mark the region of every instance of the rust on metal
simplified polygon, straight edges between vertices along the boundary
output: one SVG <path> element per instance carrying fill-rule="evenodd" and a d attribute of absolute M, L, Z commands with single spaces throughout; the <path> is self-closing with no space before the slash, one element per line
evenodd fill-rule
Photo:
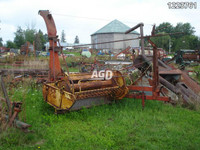
<path fill-rule="evenodd" d="M 18 113 L 21 112 L 21 108 L 22 102 L 11 102 L 8 96 L 5 85 L 3 79 L 2 75 L 0 73 L 1 83 L 2 90 L 4 94 L 4 97 L 6 98 L 1 98 L 0 96 L 0 100 L 4 100 L 2 101 L 6 102 L 7 106 L 7 112 L 8 114 L 4 116 L 5 118 L 8 122 L 7 126 L 10 127 L 14 125 L 15 126 L 24 130 L 26 130 L 30 127 L 32 126 L 28 124 L 20 121 L 16 118 L 18 118 Z"/>
<path fill-rule="evenodd" d="M 132 28 L 125 32 L 125 34 L 127 34 L 133 31 L 139 27 L 140 29 L 141 41 L 141 45 L 142 55 L 144 55 L 144 41 L 143 28 L 144 24 L 142 23 L 140 23 L 138 24 Z"/>
<path fill-rule="evenodd" d="M 76 74 L 71 74 L 69 75 L 72 80 L 71 82 L 75 84 L 72 84 L 65 82 L 67 81 L 61 80 L 54 83 L 45 83 L 43 87 L 43 94 L 45 101 L 54 107 L 55 109 L 60 110 L 73 110 L 73 106 L 77 101 L 92 98 L 94 98 L 94 102 L 96 97 L 97 98 L 102 97 L 106 97 L 109 99 L 121 99 L 128 93 L 128 89 L 126 86 L 124 79 L 122 75 L 119 71 L 113 71 L 114 76 L 110 80 L 106 80 L 99 78 L 99 80 L 97 79 L 91 81 L 91 78 L 92 74 L 88 75 L 89 79 L 86 79 L 87 76 L 84 77 L 84 81 L 82 84 L 80 79 L 79 81 Z M 77 75 L 81 76 L 81 73 Z M 84 72 L 82 76 L 83 77 L 84 76 Z M 83 106 L 81 107 L 84 107 L 84 103 Z"/>
<path fill-rule="evenodd" d="M 49 52 L 50 50 L 50 58 L 49 62 L 50 74 L 50 79 L 51 81 L 55 81 L 56 80 L 56 76 L 61 73 L 61 68 L 59 59 L 59 55 L 58 53 L 61 48 L 57 46 L 58 39 L 57 36 L 57 32 L 56 28 L 55 23 L 52 16 L 48 10 L 40 10 L 39 13 L 43 18 L 46 24 L 49 40 L 50 47 Z"/>
<path fill-rule="evenodd" d="M 113 76 L 111 78 L 107 79 L 99 77 L 92 78 L 92 73 L 86 73 L 70 74 L 69 72 L 66 74 L 61 71 L 60 63 L 58 57 L 58 51 L 62 49 L 57 46 L 58 39 L 57 39 L 55 23 L 52 16 L 48 10 L 40 10 L 39 13 L 45 21 L 47 28 L 48 35 L 50 44 L 50 54 L 49 81 L 43 84 L 43 96 L 46 102 L 53 106 L 57 110 L 76 110 L 82 107 L 90 107 L 94 105 L 99 105 L 103 98 L 103 103 L 110 102 L 110 99 L 121 99 L 128 93 L 128 89 L 126 86 L 123 75 L 118 71 L 112 71 Z"/>

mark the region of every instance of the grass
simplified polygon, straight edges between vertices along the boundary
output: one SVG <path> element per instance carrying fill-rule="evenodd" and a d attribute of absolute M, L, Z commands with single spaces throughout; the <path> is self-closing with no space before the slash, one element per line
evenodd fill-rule
<path fill-rule="evenodd" d="M 76 67 L 72 68 L 71 66 L 69 69 L 69 72 L 79 72 L 79 69 Z"/>
<path fill-rule="evenodd" d="M 199 149 L 200 145 L 200 111 L 189 110 L 178 106 L 176 107 L 156 101 L 147 101 L 145 109 L 142 111 L 141 100 L 124 99 L 110 105 L 104 105 L 65 114 L 55 115 L 54 113 L 54 109 L 44 102 L 43 100 L 41 87 L 33 88 L 23 88 L 23 86 L 12 93 L 12 98 L 16 100 L 24 100 L 25 111 L 21 115 L 26 114 L 26 122 L 32 125 L 31 130 L 34 132 L 24 133 L 17 129 L 12 128 L 7 131 L 0 134 L 0 149 L 22 150 L 37 149 L 59 149 L 57 150 L 67 149 L 134 149 Z"/>
<path fill-rule="evenodd" d="M 63 52 L 66 54 L 74 54 L 76 56 L 81 56 L 80 52 Z"/>

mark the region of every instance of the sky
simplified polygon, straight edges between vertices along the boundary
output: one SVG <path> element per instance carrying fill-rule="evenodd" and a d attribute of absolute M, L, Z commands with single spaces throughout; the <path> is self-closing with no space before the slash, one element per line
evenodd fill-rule
<path fill-rule="evenodd" d="M 38 10 L 48 10 L 52 13 L 57 29 L 57 35 L 60 37 L 62 30 L 64 30 L 66 35 L 66 41 L 69 43 L 73 43 L 76 35 L 79 37 L 80 43 L 91 43 L 91 39 L 90 35 L 92 34 L 110 22 L 116 19 L 122 22 L 130 27 L 132 27 L 141 22 L 145 23 L 144 24 L 144 34 L 149 35 L 151 31 L 153 24 L 159 25 L 161 23 L 165 22 L 169 22 L 174 26 L 180 22 L 184 23 L 189 22 L 196 29 L 195 35 L 200 36 L 200 0 L 187 0 L 187 2 L 197 2 L 197 9 L 169 9 L 167 2 L 175 2 L 168 0 L 55 0 L 57 1 L 49 0 L 0 0 L 0 35 L 3 39 L 3 44 L 8 40 L 14 41 L 14 33 L 19 25 L 24 29 L 28 28 L 34 28 L 37 30 L 41 29 L 43 33 L 47 33 L 46 28 L 44 21 L 40 15 L 38 15 Z"/>

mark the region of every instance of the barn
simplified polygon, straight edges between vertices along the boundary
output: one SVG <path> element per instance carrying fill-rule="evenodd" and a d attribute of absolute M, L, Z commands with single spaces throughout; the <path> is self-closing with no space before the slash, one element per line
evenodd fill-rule
<path fill-rule="evenodd" d="M 111 43 L 99 44 L 94 44 L 96 43 L 100 43 L 109 41 L 122 40 L 128 39 L 135 38 L 139 36 L 139 33 L 135 31 L 132 32 L 128 34 L 125 34 L 126 31 L 130 29 L 130 27 L 121 22 L 117 20 L 114 20 L 112 21 L 97 31 L 91 35 L 91 43 L 93 44 L 92 48 L 100 50 L 101 49 L 114 50 L 122 50 L 128 47 L 128 46 L 135 47 L 139 47 L 139 40 L 132 40 L 120 42 Z"/>

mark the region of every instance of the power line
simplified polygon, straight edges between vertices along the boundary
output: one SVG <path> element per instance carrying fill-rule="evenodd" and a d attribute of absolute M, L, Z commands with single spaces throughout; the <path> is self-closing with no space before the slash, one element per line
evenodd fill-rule
<path fill-rule="evenodd" d="M 96 20 L 109 21 L 111 20 L 99 18 L 86 17 L 80 16 L 69 15 L 65 14 L 57 14 L 53 13 L 51 14 L 59 16 L 68 17 L 79 18 L 83 19 Z"/>
<path fill-rule="evenodd" d="M 83 19 L 93 20 L 104 21 L 112 21 L 108 19 L 99 18 L 95 18 L 82 16 L 77 16 L 73 15 L 63 14 L 51 13 L 54 15 L 66 17 L 78 18 Z M 127 23 L 137 24 L 138 22 L 127 21 L 123 21 Z M 147 25 L 152 25 L 153 27 L 153 24 L 147 23 L 143 23 Z"/>

